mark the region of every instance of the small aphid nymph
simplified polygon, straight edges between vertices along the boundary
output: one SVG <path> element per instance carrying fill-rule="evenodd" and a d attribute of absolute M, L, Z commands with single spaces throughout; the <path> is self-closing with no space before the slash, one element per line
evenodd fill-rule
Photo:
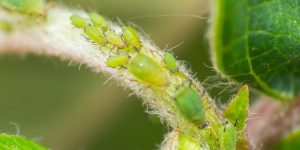
<path fill-rule="evenodd" d="M 204 106 L 202 100 L 202 99 L 198 93 L 195 89 L 196 88 L 186 86 L 182 88 L 177 91 L 174 97 L 175 99 L 175 103 L 180 113 L 188 120 L 194 123 L 198 126 L 201 126 L 204 122 L 205 124 L 205 113 Z"/>
<path fill-rule="evenodd" d="M 106 33 L 106 37 L 109 43 L 118 48 L 124 48 L 126 46 L 123 40 L 120 35 L 119 35 L 116 33 L 112 31 L 107 31 Z"/>
<path fill-rule="evenodd" d="M 85 28 L 89 25 L 88 24 L 87 20 L 78 15 L 72 15 L 70 18 L 71 21 L 74 26 L 78 28 Z"/>
<path fill-rule="evenodd" d="M 166 66 L 171 72 L 176 72 L 177 70 L 176 60 L 172 54 L 168 52 L 166 52 L 164 53 L 164 57 L 163 59 Z"/>
<path fill-rule="evenodd" d="M 89 16 L 89 17 L 91 21 L 95 26 L 100 28 L 104 31 L 107 31 L 109 28 L 109 26 L 107 22 L 103 16 L 98 14 L 99 13 L 92 12 L 94 13 L 90 13 Z"/>
<path fill-rule="evenodd" d="M 140 49 L 142 47 L 139 36 L 136 30 L 133 28 L 129 26 L 127 26 L 123 27 L 123 29 L 122 34 L 124 39 L 128 45 L 129 46 L 131 46 L 137 49 Z"/>
<path fill-rule="evenodd" d="M 128 56 L 122 55 L 114 55 L 112 56 L 111 56 L 107 59 L 106 64 L 108 67 L 114 68 L 124 66 L 128 63 L 129 59 Z"/>
<path fill-rule="evenodd" d="M 106 40 L 104 34 L 97 28 L 92 26 L 88 26 L 87 28 L 86 26 L 85 32 L 89 39 L 96 43 L 97 43 L 103 46 L 106 44 Z"/>
<path fill-rule="evenodd" d="M 225 150 L 235 150 L 236 146 L 237 139 L 237 135 L 236 128 L 230 123 L 228 123 L 226 124 L 221 127 L 220 127 L 219 131 L 220 145 L 220 149 Z"/>
<path fill-rule="evenodd" d="M 137 55 L 130 59 L 128 66 L 128 71 L 132 74 L 138 79 L 143 82 L 152 86 L 161 87 L 167 86 L 169 83 L 169 78 L 167 73 L 165 69 L 160 66 L 155 60 L 148 56 L 142 53 L 138 53 Z"/>

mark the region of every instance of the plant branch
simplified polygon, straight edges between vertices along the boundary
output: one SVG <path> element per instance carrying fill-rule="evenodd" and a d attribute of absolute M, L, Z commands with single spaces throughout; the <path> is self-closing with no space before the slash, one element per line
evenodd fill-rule
<path fill-rule="evenodd" d="M 72 25 L 69 17 L 74 14 L 80 15 L 84 17 L 89 17 L 85 11 L 74 9 L 69 9 L 64 7 L 52 5 L 48 9 L 43 16 L 37 16 L 25 15 L 4 9 L 0 8 L 0 21 L 5 22 L 11 26 L 11 31 L 0 31 L 0 53 L 17 53 L 15 54 L 31 53 L 39 55 L 54 56 L 71 62 L 85 65 L 98 73 L 103 73 L 117 81 L 121 85 L 132 90 L 134 94 L 142 98 L 144 103 L 149 106 L 149 113 L 160 115 L 162 121 L 168 125 L 175 132 L 183 133 L 194 139 L 203 147 L 214 149 L 218 149 L 218 130 L 222 127 L 224 120 L 213 101 L 204 90 L 201 84 L 195 79 L 181 62 L 177 62 L 179 71 L 184 77 L 180 78 L 172 73 L 169 73 L 170 86 L 160 89 L 145 84 L 137 80 L 125 69 L 116 69 L 105 66 L 106 59 L 111 55 L 110 49 L 94 44 L 85 38 L 82 31 Z M 202 95 L 202 99 L 205 107 L 206 120 L 209 122 L 209 126 L 203 129 L 199 129 L 199 127 L 184 118 L 176 108 L 173 97 L 178 88 L 186 82 L 190 82 L 196 88 L 199 95 Z M 162 62 L 162 57 L 164 52 L 159 49 L 151 40 L 141 36 L 141 40 L 144 47 L 148 50 L 147 54 L 152 55 L 152 59 L 158 62 Z M 121 26 L 109 21 L 110 26 L 116 33 L 120 34 L 121 30 Z M 167 138 L 164 143 L 179 143 L 176 141 L 167 141 L 170 140 L 178 140 L 178 138 Z M 176 144 L 170 144 L 173 146 L 164 149 L 172 149 L 176 148 Z M 179 135 L 171 133 L 170 135 Z"/>

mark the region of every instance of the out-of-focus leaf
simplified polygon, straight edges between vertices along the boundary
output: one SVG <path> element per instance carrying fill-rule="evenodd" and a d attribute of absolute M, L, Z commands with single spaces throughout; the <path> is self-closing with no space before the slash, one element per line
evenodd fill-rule
<path fill-rule="evenodd" d="M 216 0 L 215 7 L 213 11 L 213 22 L 211 30 L 211 45 L 213 53 L 214 64 L 218 71 L 224 74 L 228 77 L 242 83 L 246 83 L 255 88 L 265 93 L 278 99 L 289 100 L 299 96 L 300 86 L 300 1 L 296 0 Z"/>
<path fill-rule="evenodd" d="M 299 130 L 295 132 L 294 132 L 282 139 L 276 147 L 277 150 L 299 150 L 300 148 L 300 130 Z"/>
<path fill-rule="evenodd" d="M 0 134 L 0 149 L 3 150 L 47 150 L 47 149 L 31 141 L 24 138 L 25 137 L 11 135 L 5 134 Z"/>

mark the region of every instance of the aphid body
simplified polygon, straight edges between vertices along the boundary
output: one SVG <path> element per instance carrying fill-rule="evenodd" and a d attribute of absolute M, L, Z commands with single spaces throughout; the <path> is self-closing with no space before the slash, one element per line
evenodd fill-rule
<path fill-rule="evenodd" d="M 230 123 L 228 123 L 224 125 L 219 129 L 220 143 L 220 149 L 223 150 L 234 150 L 236 149 L 236 145 L 237 135 L 236 128 Z"/>
<path fill-rule="evenodd" d="M 88 22 L 86 21 L 87 20 L 78 15 L 72 15 L 70 18 L 71 21 L 74 26 L 78 28 L 86 28 L 88 26 Z"/>
<path fill-rule="evenodd" d="M 126 46 L 123 40 L 120 35 L 119 35 L 116 33 L 112 31 L 107 31 L 106 33 L 106 37 L 109 43 L 116 47 L 120 48 L 124 48 Z"/>
<path fill-rule="evenodd" d="M 115 55 L 111 56 L 107 59 L 106 64 L 108 67 L 116 68 L 117 67 L 124 66 L 128 63 L 129 59 L 128 56 L 122 55 Z"/>
<path fill-rule="evenodd" d="M 98 15 L 100 14 L 93 12 L 95 13 L 91 13 L 90 12 L 89 17 L 91 21 L 95 26 L 100 28 L 104 31 L 107 31 L 109 28 L 109 26 L 107 22 L 103 16 L 102 15 Z"/>
<path fill-rule="evenodd" d="M 129 62 L 128 67 L 128 71 L 141 81 L 153 86 L 161 87 L 166 86 L 169 84 L 168 74 L 167 73 L 155 60 L 148 56 L 142 53 L 139 53 L 133 57 Z"/>
<path fill-rule="evenodd" d="M 175 98 L 176 107 L 185 118 L 190 121 L 196 124 L 197 125 L 202 125 L 205 121 L 205 113 L 204 106 L 202 100 L 202 99 L 196 90 L 192 87 L 183 87 L 177 91 L 174 98 Z"/>
<path fill-rule="evenodd" d="M 97 28 L 92 26 L 88 26 L 87 28 L 86 26 L 85 33 L 88 37 L 88 38 L 92 40 L 92 41 L 104 46 L 106 44 L 106 40 L 104 34 Z"/>
<path fill-rule="evenodd" d="M 139 36 L 137 33 L 137 31 L 133 28 L 129 26 L 124 26 L 126 27 L 123 27 L 122 33 L 123 37 L 126 42 L 128 46 L 131 46 L 137 49 L 140 49 L 142 47 Z"/>
<path fill-rule="evenodd" d="M 176 72 L 177 70 L 176 60 L 172 54 L 168 52 L 166 52 L 164 53 L 164 57 L 163 59 L 165 63 L 167 68 L 172 72 Z"/>

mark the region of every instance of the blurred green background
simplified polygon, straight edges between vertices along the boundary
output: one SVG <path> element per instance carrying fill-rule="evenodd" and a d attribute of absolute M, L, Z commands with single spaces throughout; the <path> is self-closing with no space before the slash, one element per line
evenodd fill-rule
<path fill-rule="evenodd" d="M 134 96 L 128 97 L 130 91 L 124 90 L 111 80 L 106 85 L 102 85 L 108 78 L 101 75 L 97 75 L 85 67 L 61 61 L 57 59 L 31 55 L 14 55 L 9 54 L 0 56 L 0 132 L 22 135 L 35 140 L 53 149 L 78 149 L 97 150 L 101 149 L 114 150 L 149 150 L 156 149 L 162 141 L 164 134 L 169 130 L 156 119 L 145 113 L 146 107 L 142 105 L 141 100 Z M 209 20 L 208 16 L 209 0 L 190 0 L 186 1 L 178 0 L 89 0 L 82 1 L 76 0 L 65 0 L 60 2 L 72 7 L 98 12 L 114 20 L 119 17 L 124 23 L 132 22 L 142 28 L 162 49 L 173 47 L 183 42 L 185 43 L 172 50 L 179 60 L 185 60 L 188 67 L 192 69 L 198 79 L 202 81 L 214 75 L 209 58 L 207 33 Z M 204 17 L 204 19 L 198 19 L 183 14 L 192 14 Z M 167 17 L 157 17 L 165 14 L 171 15 Z M 140 17 L 151 15 L 156 17 Z M 182 14 L 182 16 L 173 16 L 176 14 Z"/>

